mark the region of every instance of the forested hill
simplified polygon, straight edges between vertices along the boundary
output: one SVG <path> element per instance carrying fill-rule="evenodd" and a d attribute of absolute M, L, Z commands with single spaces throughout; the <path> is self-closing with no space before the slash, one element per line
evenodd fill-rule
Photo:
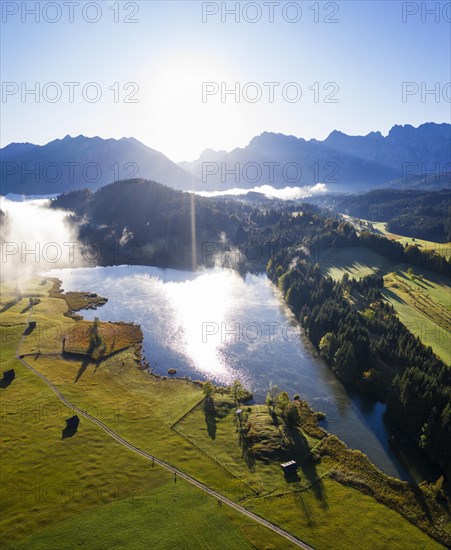
<path fill-rule="evenodd" d="M 371 221 L 387 222 L 387 229 L 391 232 L 411 237 L 439 242 L 451 242 L 451 189 L 443 189 L 435 192 L 429 192 L 414 190 L 375 190 L 364 194 L 328 197 L 321 202 L 335 211 Z"/>
<path fill-rule="evenodd" d="M 86 189 L 61 195 L 53 201 L 52 207 L 65 209 L 73 211 L 78 224 L 80 240 L 85 243 L 95 243 L 102 253 L 97 262 L 104 265 L 111 264 L 130 263 L 171 267 L 193 267 L 193 237 L 195 242 L 196 264 L 203 263 L 203 255 L 211 242 L 215 245 L 224 240 L 223 234 L 234 243 L 240 241 L 242 230 L 240 220 L 244 219 L 247 208 L 239 203 L 218 201 L 179 191 L 152 181 L 134 179 L 112 183 L 93 192 Z"/>

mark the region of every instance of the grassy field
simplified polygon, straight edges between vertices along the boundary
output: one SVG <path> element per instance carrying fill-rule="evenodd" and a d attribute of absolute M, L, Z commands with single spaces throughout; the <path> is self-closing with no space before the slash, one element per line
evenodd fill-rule
<path fill-rule="evenodd" d="M 60 389 L 67 399 L 104 422 L 131 443 L 159 457 L 283 527 L 317 548 L 345 548 L 358 543 L 366 548 L 405 548 L 407 540 L 410 548 L 440 548 L 438 544 L 398 513 L 368 495 L 335 480 L 331 474 L 338 462 L 328 455 L 313 465 L 309 460 L 310 451 L 318 444 L 319 438 L 303 431 L 295 456 L 301 464 L 301 480 L 287 481 L 282 475 L 278 460 L 253 462 L 240 443 L 235 427 L 234 408 L 222 396 L 213 418 L 207 418 L 201 404 L 203 396 L 200 386 L 183 380 L 159 378 L 137 368 L 135 346 L 119 351 L 99 362 L 85 364 L 82 358 L 62 358 L 60 338 L 80 322 L 63 316 L 67 308 L 63 299 L 45 297 L 47 287 L 36 284 L 27 291 L 41 298 L 41 302 L 33 308 L 32 319 L 37 322 L 35 330 L 25 337 L 19 353 L 34 353 L 26 359 Z M 46 482 L 95 485 L 100 491 L 86 489 L 87 497 L 62 503 L 24 502 L 20 491 L 10 490 L 9 498 L 2 501 L 1 525 L 11 548 L 21 541 L 26 548 L 62 548 L 62 541 L 69 540 L 89 548 L 118 547 L 191 547 L 210 548 L 223 547 L 290 548 L 286 541 L 208 499 L 197 506 L 198 490 L 177 481 L 178 498 L 171 474 L 148 463 L 118 445 L 95 426 L 83 419 L 74 437 L 61 439 L 65 419 L 71 414 L 44 384 L 13 357 L 28 314 L 21 313 L 28 297 L 0 314 L 3 329 L 2 370 L 15 367 L 17 379 L 2 391 L 2 435 L 5 442 L 2 460 L 2 483 L 24 484 L 28 488 Z M 257 429 L 269 421 L 263 408 L 251 408 Z M 31 408 L 33 422 L 23 421 L 22 406 Z"/>
<path fill-rule="evenodd" d="M 414 245 L 425 251 L 427 250 L 431 250 L 440 255 L 450 258 L 451 256 L 451 243 L 442 243 L 404 236 L 389 232 L 386 228 L 386 222 L 374 222 L 342 214 L 343 218 L 349 221 L 360 230 L 371 230 L 370 227 L 372 227 L 372 231 L 388 238 L 388 239 L 397 241 L 404 245 Z"/>
<path fill-rule="evenodd" d="M 36 536 L 27 538 L 21 543 L 17 544 L 13 548 L 40 550 L 67 548 L 69 540 L 71 548 L 79 547 L 106 550 L 117 548 L 149 549 L 154 548 L 171 550 L 178 548 L 197 550 L 213 548 L 217 549 L 296 548 L 287 541 L 277 541 L 276 535 L 268 535 L 267 530 L 251 521 L 242 520 L 230 508 L 223 506 L 219 507 L 216 500 L 192 489 L 186 482 L 179 481 L 175 485 L 172 481 L 155 491 L 149 496 L 138 496 L 109 504 L 97 509 L 95 513 L 85 512 L 73 519 L 66 520 Z"/>
<path fill-rule="evenodd" d="M 438 254 L 442 255 L 448 258 L 451 257 L 451 243 L 439 243 L 416 238 L 407 237 L 388 232 L 386 226 L 385 222 L 370 222 L 376 231 L 390 239 L 395 240 L 403 244 L 416 245 L 422 250 L 434 250 Z"/>
<path fill-rule="evenodd" d="M 415 266 L 413 280 L 408 274 L 409 265 L 405 264 L 394 264 L 379 254 L 363 247 L 350 247 L 326 251 L 319 259 L 320 266 L 323 272 L 336 280 L 340 280 L 346 272 L 351 277 L 360 278 L 373 273 L 384 277 L 384 289 L 383 294 L 386 300 L 392 304 L 404 325 L 426 345 L 431 346 L 436 354 L 447 364 L 451 364 L 451 287 L 449 279 L 428 270 Z"/>
<path fill-rule="evenodd" d="M 381 275 L 385 274 L 393 268 L 393 264 L 377 253 L 363 247 L 349 247 L 345 248 L 333 248 L 323 251 L 319 256 L 317 260 L 323 273 L 330 276 L 335 280 L 340 280 L 346 272 L 351 277 L 359 278 L 374 274 Z"/>
<path fill-rule="evenodd" d="M 451 364 L 451 288 L 440 277 L 428 274 L 423 269 L 421 281 L 418 277 L 410 278 L 405 271 L 398 271 L 387 274 L 384 278 L 384 289 L 383 294 L 386 300 L 392 304 L 404 325 L 414 334 L 420 338 L 425 345 L 431 346 L 436 354 L 447 364 Z M 416 274 L 420 273 L 421 269 L 415 269 Z"/>

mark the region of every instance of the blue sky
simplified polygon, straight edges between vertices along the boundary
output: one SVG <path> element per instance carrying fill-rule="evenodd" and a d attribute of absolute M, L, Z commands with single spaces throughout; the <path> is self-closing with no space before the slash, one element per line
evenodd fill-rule
<path fill-rule="evenodd" d="M 420 124 L 427 121 L 450 122 L 451 40 L 451 7 L 442 1 L 437 15 L 424 13 L 424 9 L 432 9 L 437 2 L 363 1 L 313 2 L 272 2 L 274 22 L 270 22 L 269 7 L 263 2 L 239 2 L 239 22 L 222 10 L 234 8 L 236 2 L 145 1 L 133 2 L 76 2 L 71 23 L 67 4 L 42 0 L 39 4 L 39 16 L 23 13 L 22 2 L 2 2 L 1 45 L 2 115 L 1 146 L 17 140 L 42 144 L 68 134 L 119 138 L 133 136 L 176 161 L 196 159 L 204 148 L 227 149 L 245 145 L 254 136 L 264 131 L 280 132 L 301 137 L 323 139 L 335 128 L 349 134 L 366 134 L 377 129 L 385 135 L 394 124 Z M 234 87 L 238 83 L 238 101 L 230 94 L 221 99 L 221 89 Z M 20 95 L 39 82 L 39 103 L 32 94 Z M 70 102 L 68 82 L 79 83 Z M 409 82 L 410 94 L 402 98 L 403 82 Z M 270 102 L 268 82 L 274 82 L 274 99 Z M 207 81 L 213 94 L 202 96 Z M 423 94 L 436 86 L 440 95 Z M 92 102 L 99 90 L 102 94 L 98 102 Z M 123 22 L 127 15 L 138 22 Z M 31 10 L 35 1 L 25 3 Z M 259 101 L 252 101 L 261 92 Z M 328 17 L 337 21 L 326 23 Z"/>

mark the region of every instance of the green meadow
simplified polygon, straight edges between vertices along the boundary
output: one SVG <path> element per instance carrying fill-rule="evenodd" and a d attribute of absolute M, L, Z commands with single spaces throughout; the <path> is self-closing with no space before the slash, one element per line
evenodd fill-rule
<path fill-rule="evenodd" d="M 370 222 L 377 231 L 392 240 L 396 240 L 404 245 L 408 244 L 417 246 L 424 251 L 429 250 L 434 250 L 438 254 L 440 254 L 448 258 L 451 257 L 451 243 L 442 243 L 404 236 L 392 233 L 387 231 L 385 222 Z"/>

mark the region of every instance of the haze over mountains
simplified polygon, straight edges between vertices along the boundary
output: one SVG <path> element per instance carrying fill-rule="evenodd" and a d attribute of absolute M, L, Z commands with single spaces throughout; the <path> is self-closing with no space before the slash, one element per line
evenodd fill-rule
<path fill-rule="evenodd" d="M 437 189 L 450 186 L 451 180 L 451 124 L 426 123 L 416 128 L 409 125 L 393 127 L 385 138 L 380 132 L 372 132 L 365 136 L 350 136 L 335 130 L 323 141 L 265 132 L 253 138 L 246 147 L 234 149 L 230 152 L 206 149 L 196 161 L 176 164 L 163 154 L 148 147 L 134 138 L 110 139 L 67 136 L 42 146 L 25 143 L 13 143 L 0 150 L 1 159 L 2 193 L 44 194 L 59 193 L 85 188 L 94 190 L 113 181 L 136 177 L 154 180 L 180 190 L 197 190 L 214 191 L 235 188 L 251 189 L 268 184 L 275 188 L 312 186 L 318 183 L 325 183 L 329 191 L 361 191 L 383 186 Z"/>
<path fill-rule="evenodd" d="M 97 137 L 90 138 L 81 135 L 76 137 L 67 136 L 62 139 L 57 139 L 43 146 L 26 143 L 13 143 L 0 150 L 1 159 L 2 193 L 45 194 L 61 193 L 84 188 L 95 190 L 114 181 L 136 177 L 140 177 L 144 174 L 149 178 L 179 189 L 190 189 L 193 177 L 161 153 L 150 148 L 134 138 L 104 139 Z"/>
<path fill-rule="evenodd" d="M 325 183 L 330 191 L 360 191 L 394 182 L 396 187 L 415 182 L 416 187 L 424 183 L 426 187 L 439 188 L 451 184 L 451 124 L 426 123 L 417 128 L 410 126 L 394 126 L 385 138 L 380 132 L 373 132 L 365 136 L 350 136 L 335 130 L 323 141 L 312 139 L 307 141 L 302 138 L 266 132 L 252 139 L 248 145 L 224 154 L 209 150 L 204 151 L 199 160 L 189 163 L 182 163 L 183 167 L 191 171 L 196 178 L 204 180 L 204 188 L 228 189 L 232 187 L 251 188 L 257 185 L 269 184 L 275 187 L 313 185 L 317 183 Z M 239 174 L 233 173 L 236 166 Z"/>

